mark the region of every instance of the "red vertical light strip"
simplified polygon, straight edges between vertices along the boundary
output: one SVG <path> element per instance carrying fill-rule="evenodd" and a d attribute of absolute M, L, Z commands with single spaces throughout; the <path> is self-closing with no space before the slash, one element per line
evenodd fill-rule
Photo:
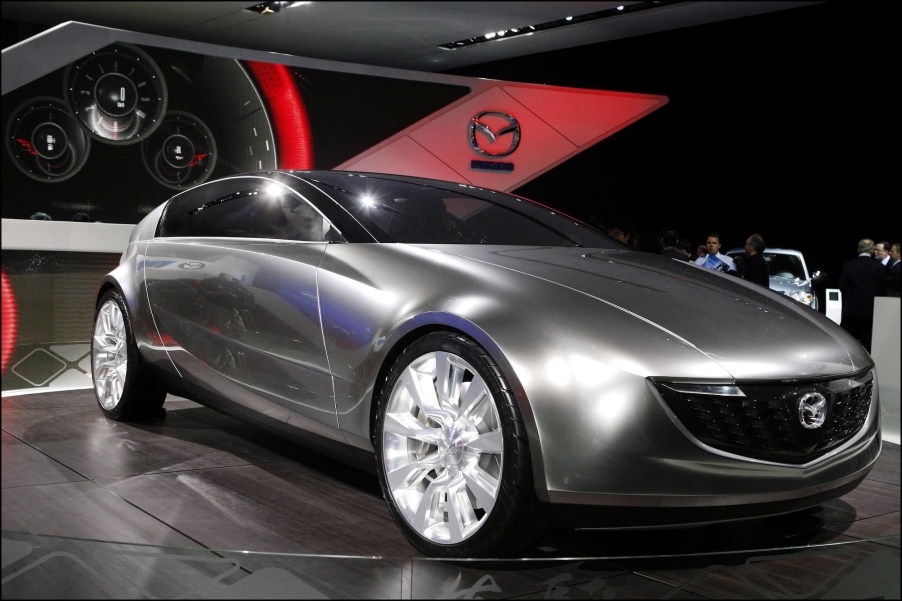
<path fill-rule="evenodd" d="M 253 74 L 270 110 L 277 140 L 278 156 L 278 166 L 282 169 L 312 169 L 314 165 L 312 139 L 307 111 L 290 71 L 286 65 L 252 61 L 246 63 Z"/>
<path fill-rule="evenodd" d="M 7 279 L 6 271 L 4 269 L 0 274 L 2 277 L 2 302 L 2 343 L 0 361 L 0 373 L 5 373 L 7 367 L 15 348 L 18 325 L 18 321 L 17 308 L 12 288 Z"/>

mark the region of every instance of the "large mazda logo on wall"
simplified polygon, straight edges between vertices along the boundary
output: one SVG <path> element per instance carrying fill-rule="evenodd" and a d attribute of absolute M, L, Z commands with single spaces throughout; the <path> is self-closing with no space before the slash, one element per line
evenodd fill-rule
<path fill-rule="evenodd" d="M 484 156 L 493 157 L 503 157 L 511 154 L 519 147 L 521 133 L 519 123 L 516 118 L 503 112 L 491 111 L 484 111 L 471 118 L 468 129 L 470 145 L 474 151 Z"/>

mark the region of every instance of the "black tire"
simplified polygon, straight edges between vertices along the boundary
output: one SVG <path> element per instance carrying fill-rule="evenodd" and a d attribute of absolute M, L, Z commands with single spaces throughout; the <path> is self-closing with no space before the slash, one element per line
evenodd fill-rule
<path fill-rule="evenodd" d="M 546 529 L 546 518 L 535 495 L 527 437 L 519 407 L 510 388 L 495 361 L 476 342 L 453 332 L 433 332 L 419 339 L 403 350 L 391 367 L 377 400 L 373 441 L 381 490 L 394 519 L 413 546 L 429 556 L 451 558 L 505 557 L 517 553 L 536 540 Z"/>
<path fill-rule="evenodd" d="M 100 296 L 96 308 L 91 348 L 92 377 L 96 399 L 101 410 L 106 417 L 116 420 L 139 420 L 159 416 L 167 393 L 162 386 L 151 378 L 148 368 L 142 361 L 135 342 L 131 318 L 126 304 L 118 292 L 110 288 Z"/>

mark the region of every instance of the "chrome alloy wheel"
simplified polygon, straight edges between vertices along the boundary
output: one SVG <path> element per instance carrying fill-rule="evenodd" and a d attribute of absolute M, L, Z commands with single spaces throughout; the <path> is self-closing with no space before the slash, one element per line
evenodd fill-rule
<path fill-rule="evenodd" d="M 399 511 L 409 525 L 427 540 L 442 544 L 455 544 L 467 539 L 481 527 L 495 506 L 499 494 L 503 464 L 503 440 L 501 422 L 494 398 L 485 381 L 467 361 L 452 353 L 437 351 L 422 355 L 409 364 L 399 378 L 387 403 L 382 439 L 383 462 L 389 490 Z"/>
<path fill-rule="evenodd" d="M 104 409 L 112 410 L 119 404 L 125 386 L 128 363 L 128 348 L 125 322 L 122 312 L 116 302 L 111 299 L 103 303 L 97 314 L 92 342 L 92 372 L 97 399 Z"/>

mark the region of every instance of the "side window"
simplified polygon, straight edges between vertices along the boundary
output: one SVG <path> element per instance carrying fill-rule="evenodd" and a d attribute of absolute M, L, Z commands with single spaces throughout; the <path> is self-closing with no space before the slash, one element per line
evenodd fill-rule
<path fill-rule="evenodd" d="M 251 201 L 254 205 L 248 225 L 248 236 L 253 237 L 306 241 L 322 241 L 326 240 L 327 223 L 323 216 L 295 191 L 276 183 L 269 182 Z"/>
<path fill-rule="evenodd" d="M 225 180 L 198 187 L 174 198 L 163 215 L 159 232 L 159 236 L 249 237 L 306 241 L 323 241 L 330 238 L 328 222 L 304 199 L 295 191 L 279 183 L 264 179 L 243 177 Z"/>
<path fill-rule="evenodd" d="M 196 237 L 200 236 L 219 237 L 247 237 L 247 224 L 251 207 L 247 201 L 260 186 L 259 180 L 255 178 L 230 178 L 203 185 L 178 195 L 171 200 L 162 217 L 158 235 L 166 237 L 173 236 Z"/>

